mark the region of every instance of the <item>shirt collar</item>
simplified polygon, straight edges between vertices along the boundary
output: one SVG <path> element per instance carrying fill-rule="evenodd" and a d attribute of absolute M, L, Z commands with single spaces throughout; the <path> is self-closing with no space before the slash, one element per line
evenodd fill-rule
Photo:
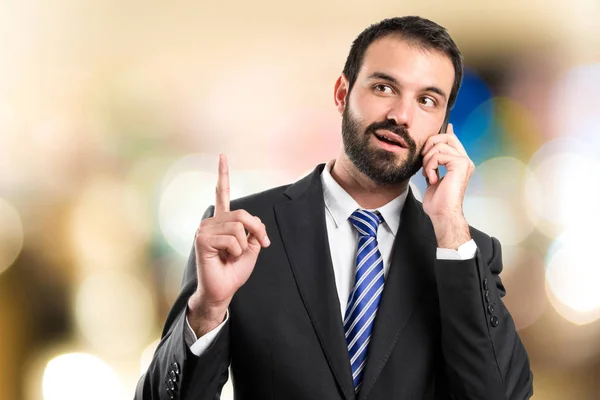
<path fill-rule="evenodd" d="M 356 209 L 361 208 L 355 200 L 335 181 L 330 172 L 335 161 L 329 161 L 323 170 L 321 176 L 324 198 L 326 209 L 333 218 L 336 228 L 340 226 L 341 223 L 345 222 Z M 390 232 L 395 236 L 399 228 L 401 212 L 405 203 L 408 193 L 408 188 L 402 194 L 383 206 L 377 209 L 381 214 Z"/>

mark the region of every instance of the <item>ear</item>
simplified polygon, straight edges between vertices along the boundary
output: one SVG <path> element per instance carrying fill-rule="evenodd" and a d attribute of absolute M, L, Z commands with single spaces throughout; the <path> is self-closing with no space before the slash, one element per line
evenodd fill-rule
<path fill-rule="evenodd" d="M 334 88 L 334 98 L 337 109 L 341 116 L 346 108 L 347 101 L 348 91 L 349 86 L 348 80 L 344 74 L 341 74 L 336 81 Z"/>

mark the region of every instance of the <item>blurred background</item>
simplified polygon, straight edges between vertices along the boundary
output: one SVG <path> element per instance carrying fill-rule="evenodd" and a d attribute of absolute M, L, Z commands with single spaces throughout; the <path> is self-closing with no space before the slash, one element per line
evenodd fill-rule
<path fill-rule="evenodd" d="M 203 212 L 213 201 L 218 152 L 225 152 L 230 160 L 233 198 L 295 180 L 336 155 L 340 145 L 340 119 L 333 104 L 333 87 L 353 39 L 368 25 L 386 17 L 419 14 L 447 27 L 465 54 L 467 73 L 450 121 L 477 166 L 464 207 L 469 223 L 502 240 L 508 305 L 529 353 L 535 376 L 535 399 L 600 399 L 600 264 L 597 256 L 600 189 L 600 4 L 597 0 L 411 1 L 306 1 L 298 3 L 263 0 L 229 2 L 177 0 L 166 2 L 132 0 L 0 0 L 0 400 L 131 399 L 137 381 L 151 359 L 167 312 L 176 297 L 194 232 Z M 426 187 L 419 173 L 412 184 L 418 195 Z M 231 388 L 226 387 L 223 398 L 232 399 Z"/>

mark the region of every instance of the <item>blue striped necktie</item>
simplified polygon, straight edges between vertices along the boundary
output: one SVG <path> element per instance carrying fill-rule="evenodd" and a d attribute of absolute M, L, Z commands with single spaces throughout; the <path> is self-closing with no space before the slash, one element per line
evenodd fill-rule
<path fill-rule="evenodd" d="M 366 361 L 369 344 L 376 314 L 379 305 L 384 284 L 384 273 L 382 257 L 377 244 L 377 229 L 383 219 L 379 212 L 374 212 L 358 209 L 349 218 L 358 233 L 359 240 L 357 250 L 355 284 L 349 296 L 344 319 L 344 329 L 350 358 L 355 390 L 358 394 L 362 381 L 362 376 Z"/>

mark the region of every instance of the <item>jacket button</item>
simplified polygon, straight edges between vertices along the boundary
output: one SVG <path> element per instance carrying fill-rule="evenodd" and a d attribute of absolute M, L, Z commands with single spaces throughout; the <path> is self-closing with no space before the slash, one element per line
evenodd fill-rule
<path fill-rule="evenodd" d="M 490 322 L 493 327 L 494 327 L 498 326 L 499 322 L 499 321 L 498 317 L 494 316 L 491 316 L 490 318 Z"/>
<path fill-rule="evenodd" d="M 172 370 L 169 373 L 169 375 L 170 379 L 174 381 L 175 382 L 179 381 L 178 380 L 178 374 L 174 373 L 176 372 Z"/>
<path fill-rule="evenodd" d="M 167 389 L 167 394 L 169 398 L 170 399 L 174 399 L 174 393 L 169 389 Z"/>
<path fill-rule="evenodd" d="M 494 315 L 493 314 L 495 310 L 495 305 L 494 303 L 490 303 L 489 305 L 488 303 L 487 309 L 490 315 Z"/>
<path fill-rule="evenodd" d="M 490 303 L 490 294 L 489 290 L 486 290 L 485 293 L 485 299 L 487 303 Z"/>
<path fill-rule="evenodd" d="M 483 281 L 483 286 L 484 290 L 488 290 L 488 281 L 486 277 Z"/>
<path fill-rule="evenodd" d="M 172 367 L 174 372 L 177 374 L 181 373 L 180 372 L 179 364 L 177 362 L 173 362 L 175 363 L 172 363 Z"/>
<path fill-rule="evenodd" d="M 166 382 L 166 386 L 167 384 L 168 389 L 173 390 L 175 389 L 174 381 L 172 379 L 168 379 Z"/>

